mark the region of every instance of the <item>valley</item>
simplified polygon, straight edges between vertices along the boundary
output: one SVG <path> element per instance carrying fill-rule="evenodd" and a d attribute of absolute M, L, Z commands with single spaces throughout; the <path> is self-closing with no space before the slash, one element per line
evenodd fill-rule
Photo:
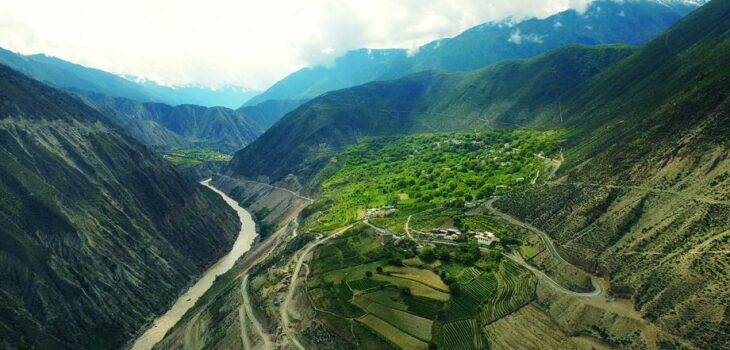
<path fill-rule="evenodd" d="M 164 337 L 168 330 L 174 326 L 183 316 L 212 285 L 217 277 L 227 272 L 244 253 L 249 250 L 256 236 L 255 226 L 250 214 L 240 207 L 237 202 L 210 185 L 210 179 L 200 183 L 221 196 L 228 205 L 235 211 L 239 218 L 241 229 L 230 251 L 202 274 L 195 284 L 182 294 L 167 312 L 157 318 L 145 332 L 133 342 L 132 350 L 149 350 Z"/>
<path fill-rule="evenodd" d="M 730 0 L 597 0 L 532 17 L 503 17 L 412 48 L 343 49 L 320 32 L 307 33 L 300 46 L 270 33 L 260 37 L 283 51 L 299 49 L 308 56 L 285 59 L 312 63 L 285 76 L 253 99 L 251 90 L 223 84 L 220 88 L 169 86 L 102 71 L 43 54 L 20 54 L 0 48 L 0 349 L 256 349 L 478 350 L 482 349 L 683 350 L 730 349 L 730 113 Z M 232 55 L 212 66 L 206 47 L 231 43 L 206 31 L 218 17 L 209 12 L 193 21 L 208 42 L 184 45 L 201 66 L 187 67 L 183 58 L 152 74 L 170 74 L 176 68 L 192 76 L 230 66 L 230 74 L 209 79 L 250 79 L 272 73 L 260 67 L 241 68 Z M 347 12 L 365 4 L 337 7 L 337 19 L 316 16 L 295 24 L 302 30 L 331 30 L 332 23 L 356 27 L 335 34 L 352 35 L 390 17 L 359 13 L 369 21 L 353 20 Z M 387 33 L 389 37 L 416 35 L 405 28 L 414 5 L 398 3 L 402 33 Z M 246 46 L 245 34 L 238 45 L 265 57 L 273 47 Z M 439 4 L 443 18 L 461 13 L 453 4 Z M 272 71 L 284 62 L 269 57 Z M 315 45 L 319 39 L 332 41 L 322 49 Z M 209 3 L 192 6 L 204 14 Z"/>

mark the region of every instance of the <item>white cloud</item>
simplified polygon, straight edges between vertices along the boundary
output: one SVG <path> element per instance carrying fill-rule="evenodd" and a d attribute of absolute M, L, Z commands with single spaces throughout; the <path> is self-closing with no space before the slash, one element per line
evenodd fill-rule
<path fill-rule="evenodd" d="M 540 44 L 544 43 L 544 37 L 533 33 L 532 34 L 522 35 L 519 28 L 513 31 L 507 41 L 515 44 L 519 45 L 523 42 L 530 42 Z"/>
<path fill-rule="evenodd" d="M 466 0 L 217 0 L 210 1 L 176 0 L 0 0 L 0 46 L 27 54 L 42 52 L 82 64 L 121 74 L 131 75 L 172 85 L 193 84 L 211 85 L 234 84 L 257 88 L 264 88 L 289 73 L 304 66 L 328 62 L 348 49 L 363 47 L 377 48 L 400 47 L 415 50 L 418 46 L 435 39 L 451 36 L 480 23 L 502 19 L 508 16 L 521 17 L 530 16 L 545 17 L 568 8 L 575 8 L 582 11 L 591 0 L 522 0 L 500 1 Z"/>

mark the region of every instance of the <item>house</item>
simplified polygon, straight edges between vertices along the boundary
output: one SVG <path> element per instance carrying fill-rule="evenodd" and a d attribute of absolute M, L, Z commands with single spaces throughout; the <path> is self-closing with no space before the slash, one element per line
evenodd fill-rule
<path fill-rule="evenodd" d="M 476 207 L 476 204 L 472 202 L 466 202 L 464 206 L 467 208 L 472 208 Z"/>
<path fill-rule="evenodd" d="M 447 231 L 447 235 L 460 235 L 461 233 L 461 231 L 457 229 L 453 228 L 452 228 L 445 230 Z"/>
<path fill-rule="evenodd" d="M 474 237 L 477 241 L 479 245 L 484 245 L 489 246 L 494 242 L 500 240 L 496 238 L 496 237 L 493 233 L 486 231 L 485 232 L 481 232 L 476 234 Z"/>

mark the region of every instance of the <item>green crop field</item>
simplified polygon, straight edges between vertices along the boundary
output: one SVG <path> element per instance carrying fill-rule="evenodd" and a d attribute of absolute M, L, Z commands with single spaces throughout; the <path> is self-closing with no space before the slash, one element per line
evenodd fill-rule
<path fill-rule="evenodd" d="M 376 316 L 405 332 L 422 340 L 427 341 L 431 340 L 431 330 L 433 321 L 428 319 L 417 316 L 400 310 L 394 309 L 376 302 L 371 302 L 366 305 L 365 311 Z"/>
<path fill-rule="evenodd" d="M 384 275 L 377 274 L 372 277 L 376 280 L 389 283 L 395 286 L 408 288 L 413 295 L 424 297 L 440 301 L 446 301 L 450 298 L 449 294 L 432 288 L 425 284 L 408 279 Z"/>
<path fill-rule="evenodd" d="M 500 266 L 500 270 L 496 275 L 497 285 L 496 292 L 488 301 L 484 306 L 481 314 L 483 322 L 489 323 L 499 319 L 515 311 L 526 304 L 531 301 L 534 296 L 536 283 L 536 279 L 532 273 L 519 266 L 515 263 L 505 259 Z"/>
<path fill-rule="evenodd" d="M 447 306 L 445 314 L 445 320 L 456 320 L 474 317 L 479 313 L 480 307 L 483 303 L 495 293 L 496 285 L 496 280 L 492 273 L 485 272 L 473 279 L 469 283 L 463 284 L 459 283 L 460 287 L 460 292 L 455 295 Z"/>
<path fill-rule="evenodd" d="M 369 314 L 359 318 L 358 321 L 364 324 L 381 335 L 390 342 L 403 349 L 410 350 L 425 350 L 428 348 L 428 344 L 406 333 L 381 319 L 373 315 Z"/>
<path fill-rule="evenodd" d="M 450 322 L 443 325 L 443 344 L 445 349 L 461 350 L 484 349 L 487 347 L 483 336 L 481 332 L 479 324 L 475 318 L 468 319 Z"/>

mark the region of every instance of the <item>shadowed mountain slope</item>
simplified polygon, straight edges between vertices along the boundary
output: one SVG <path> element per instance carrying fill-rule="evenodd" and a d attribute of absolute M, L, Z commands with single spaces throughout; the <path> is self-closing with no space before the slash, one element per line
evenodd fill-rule
<path fill-rule="evenodd" d="M 227 252 L 238 231 L 239 222 L 235 214 L 218 195 L 188 181 L 167 162 L 109 123 L 104 117 L 77 99 L 28 78 L 4 66 L 0 66 L 0 343 L 0 347 L 56 349 L 119 349 L 147 322 L 167 307 L 184 287 L 220 256 Z"/>

